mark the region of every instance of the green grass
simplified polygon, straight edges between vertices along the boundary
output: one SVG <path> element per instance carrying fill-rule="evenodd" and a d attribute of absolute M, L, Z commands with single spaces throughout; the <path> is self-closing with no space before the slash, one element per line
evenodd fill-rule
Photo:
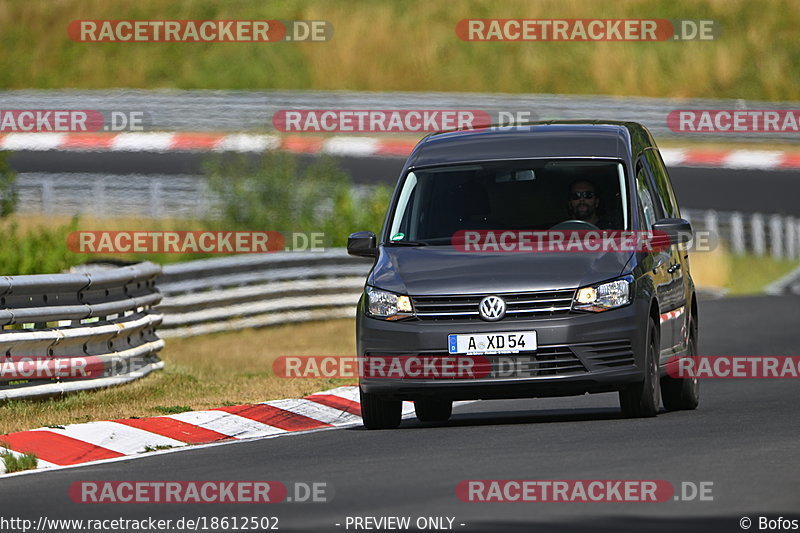
<path fill-rule="evenodd" d="M 134 0 L 7 0 L 0 8 L 0 88 L 97 88 L 266 89 L 474 91 L 483 92 L 634 95 L 660 97 L 714 97 L 783 100 L 798 99 L 800 42 L 797 38 L 800 15 L 794 0 L 776 0 L 768 3 L 743 0 L 630 0 L 530 0 L 429 2 L 422 0 L 386 0 L 382 2 L 318 0 L 240 0 L 235 2 Z M 68 22 L 78 19 L 320 19 L 332 22 L 335 37 L 327 43 L 76 43 L 67 36 Z M 456 23 L 463 18 L 652 18 L 717 20 L 723 29 L 720 38 L 710 42 L 463 42 L 455 34 Z"/>
<path fill-rule="evenodd" d="M 783 260 L 777 260 L 767 257 L 747 256 L 732 256 L 730 263 L 730 276 L 727 285 L 730 295 L 749 295 L 762 293 L 766 286 L 789 273 L 800 266 L 799 261 Z"/>
<path fill-rule="evenodd" d="M 37 457 L 32 453 L 26 453 L 20 456 L 16 456 L 10 452 L 7 451 L 0 453 L 0 458 L 4 462 L 6 473 L 12 473 L 27 470 L 36 469 L 38 465 Z"/>
<path fill-rule="evenodd" d="M 747 255 L 738 256 L 721 247 L 709 252 L 694 252 L 690 254 L 690 264 L 691 274 L 696 286 L 701 288 L 723 290 L 730 295 L 746 295 L 761 294 L 767 285 L 779 279 L 799 266 L 800 261 L 794 260 L 776 260 L 768 255 L 763 256 Z"/>

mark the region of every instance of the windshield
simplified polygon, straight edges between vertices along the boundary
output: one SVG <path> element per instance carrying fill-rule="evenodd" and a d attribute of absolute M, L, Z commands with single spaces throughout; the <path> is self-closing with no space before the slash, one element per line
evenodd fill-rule
<path fill-rule="evenodd" d="M 461 230 L 515 230 L 590 229 L 629 230 L 627 191 L 624 166 L 617 160 L 552 159 L 545 160 L 508 161 L 446 166 L 416 170 L 408 174 L 399 193 L 387 236 L 389 243 L 449 244 L 454 234 Z M 567 221 L 580 221 L 565 225 Z"/>

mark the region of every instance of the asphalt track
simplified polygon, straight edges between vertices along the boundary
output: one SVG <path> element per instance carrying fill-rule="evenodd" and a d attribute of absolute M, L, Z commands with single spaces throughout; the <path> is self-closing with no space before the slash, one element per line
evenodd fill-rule
<path fill-rule="evenodd" d="M 786 214 L 800 216 L 800 172 L 787 170 L 777 171 L 683 167 L 670 168 L 670 174 L 680 205 L 695 208 Z M 119 174 L 203 174 L 203 163 L 211 156 L 202 153 L 184 152 L 153 153 L 145 152 L 23 152 L 15 152 L 10 163 L 18 172 L 73 172 Z M 355 157 L 341 157 L 340 164 L 359 183 L 382 183 L 392 185 L 396 182 L 404 162 L 404 158 L 378 157 L 369 158 Z M 315 156 L 300 156 L 306 162 Z"/>
<path fill-rule="evenodd" d="M 662 413 L 654 419 L 622 419 L 613 394 L 556 399 L 478 402 L 457 408 L 450 424 L 432 425 L 406 419 L 398 431 L 367 431 L 359 427 L 155 455 L 133 460 L 0 479 L 0 516 L 37 519 L 41 514 L 53 518 L 129 519 L 228 516 L 278 516 L 280 531 L 345 532 L 346 516 L 412 516 L 454 516 L 454 531 L 562 532 L 675 531 L 741 531 L 739 519 L 749 516 L 756 532 L 760 516 L 800 518 L 800 421 L 798 416 L 799 380 L 704 380 L 700 408 L 693 412 Z M 122 504 L 118 505 L 75 504 L 66 494 L 71 482 L 89 480 L 275 480 L 283 482 L 325 482 L 333 498 L 327 503 L 282 503 L 271 505 Z M 455 496 L 457 482 L 472 479 L 662 479 L 679 488 L 681 482 L 713 482 L 712 501 L 671 501 L 659 503 L 465 503 Z M 800 316 L 800 297 L 762 297 L 705 300 L 700 302 L 700 355 L 800 355 L 797 321 Z"/>

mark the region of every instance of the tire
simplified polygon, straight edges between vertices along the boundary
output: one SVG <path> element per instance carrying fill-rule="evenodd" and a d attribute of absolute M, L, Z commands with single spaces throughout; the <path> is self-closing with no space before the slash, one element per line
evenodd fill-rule
<path fill-rule="evenodd" d="M 366 393 L 360 390 L 360 399 L 363 424 L 367 429 L 393 429 L 398 427 L 401 421 L 402 407 L 402 402 L 398 400 L 386 400 L 372 393 Z"/>
<path fill-rule="evenodd" d="M 432 399 L 425 399 L 423 400 L 416 400 L 414 403 L 416 416 L 420 422 L 446 422 L 451 417 L 452 411 L 452 401 L 448 400 Z"/>
<path fill-rule="evenodd" d="M 648 322 L 645 357 L 645 376 L 643 381 L 630 385 L 619 392 L 620 409 L 625 417 L 632 418 L 655 417 L 658 413 L 660 402 L 659 355 L 659 338 L 657 326 L 651 318 Z"/>
<path fill-rule="evenodd" d="M 699 382 L 696 377 L 690 378 L 676 378 L 669 376 L 665 376 L 661 381 L 662 398 L 666 411 L 687 410 L 692 410 L 696 409 L 699 403 L 700 394 L 699 389 Z M 687 356 L 697 356 L 697 325 L 693 316 L 690 320 Z"/>

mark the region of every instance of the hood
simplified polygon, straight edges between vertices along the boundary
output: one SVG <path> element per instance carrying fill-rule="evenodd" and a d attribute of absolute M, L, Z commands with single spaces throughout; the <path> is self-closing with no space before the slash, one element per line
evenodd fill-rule
<path fill-rule="evenodd" d="M 391 247 L 381 246 L 378 260 L 368 280 L 368 284 L 383 289 L 411 296 L 460 294 L 519 292 L 576 288 L 619 276 L 634 252 L 526 253 L 476 253 L 457 250 L 451 246 Z"/>

